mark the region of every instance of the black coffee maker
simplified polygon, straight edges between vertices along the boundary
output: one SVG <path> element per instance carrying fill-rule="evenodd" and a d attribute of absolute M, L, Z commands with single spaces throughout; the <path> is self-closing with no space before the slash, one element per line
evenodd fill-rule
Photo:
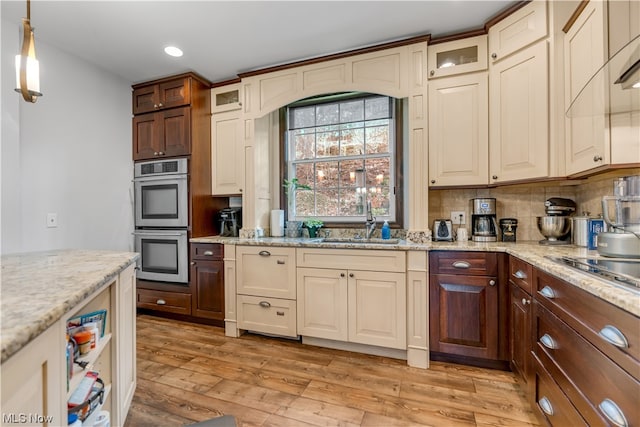
<path fill-rule="evenodd" d="M 242 209 L 239 207 L 229 207 L 221 210 L 218 216 L 220 224 L 220 236 L 229 237 L 238 237 L 241 228 L 242 216 Z"/>

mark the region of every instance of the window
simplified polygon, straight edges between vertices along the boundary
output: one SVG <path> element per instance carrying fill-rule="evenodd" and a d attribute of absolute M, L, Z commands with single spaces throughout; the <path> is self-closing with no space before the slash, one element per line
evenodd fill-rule
<path fill-rule="evenodd" d="M 367 200 L 371 203 L 372 214 L 380 221 L 387 220 L 391 223 L 400 220 L 396 188 L 401 186 L 396 175 L 396 158 L 399 154 L 397 140 L 396 101 L 389 97 L 371 94 L 351 93 L 307 99 L 286 107 L 286 176 L 309 186 L 312 190 L 297 190 L 293 212 L 288 212 L 288 220 L 303 220 L 309 217 L 321 218 L 325 223 L 351 223 L 365 221 Z"/>

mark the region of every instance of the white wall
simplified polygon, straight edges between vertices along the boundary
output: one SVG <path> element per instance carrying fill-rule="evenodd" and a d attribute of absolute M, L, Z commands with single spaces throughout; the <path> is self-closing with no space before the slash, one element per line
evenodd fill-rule
<path fill-rule="evenodd" d="M 36 53 L 40 63 L 41 91 L 45 94 L 34 104 L 24 102 L 14 90 L 15 82 L 14 57 L 19 48 L 18 26 L 2 19 L 2 73 L 1 102 L 2 116 L 1 185 L 2 189 L 1 244 L 0 250 L 3 254 L 65 248 L 133 250 L 131 234 L 133 227 L 131 135 L 131 83 L 121 78 L 48 44 L 36 35 Z M 46 228 L 46 213 L 57 213 L 58 228 Z"/>

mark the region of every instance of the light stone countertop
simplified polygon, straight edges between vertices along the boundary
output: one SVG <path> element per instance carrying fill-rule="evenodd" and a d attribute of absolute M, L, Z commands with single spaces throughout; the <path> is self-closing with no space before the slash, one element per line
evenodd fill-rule
<path fill-rule="evenodd" d="M 191 239 L 191 243 L 214 243 L 256 246 L 277 246 L 346 249 L 424 250 L 431 251 L 449 250 L 503 252 L 513 255 L 552 275 L 568 282 L 600 298 L 635 315 L 640 317 L 640 291 L 612 284 L 595 276 L 573 269 L 550 260 L 546 256 L 600 257 L 597 251 L 571 245 L 540 245 L 538 241 L 510 242 L 488 242 L 484 243 L 468 241 L 464 242 L 440 242 L 414 243 L 401 240 L 396 244 L 364 243 L 347 243 L 323 242 L 321 238 L 314 239 L 304 238 L 273 238 L 243 239 L 228 237 L 212 236 Z"/>
<path fill-rule="evenodd" d="M 122 271 L 138 258 L 138 253 L 88 250 L 60 250 L 52 251 L 3 255 L 1 259 L 0 329 L 1 363 L 5 361 L 103 285 L 111 281 Z"/>

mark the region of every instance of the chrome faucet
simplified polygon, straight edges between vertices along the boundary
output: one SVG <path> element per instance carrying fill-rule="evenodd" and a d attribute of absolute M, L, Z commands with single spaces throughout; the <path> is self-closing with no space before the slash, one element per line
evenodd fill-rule
<path fill-rule="evenodd" d="M 371 201 L 367 201 L 366 204 L 366 210 L 365 233 L 365 237 L 366 239 L 370 239 L 376 227 L 376 218 L 372 216 L 371 203 Z"/>

